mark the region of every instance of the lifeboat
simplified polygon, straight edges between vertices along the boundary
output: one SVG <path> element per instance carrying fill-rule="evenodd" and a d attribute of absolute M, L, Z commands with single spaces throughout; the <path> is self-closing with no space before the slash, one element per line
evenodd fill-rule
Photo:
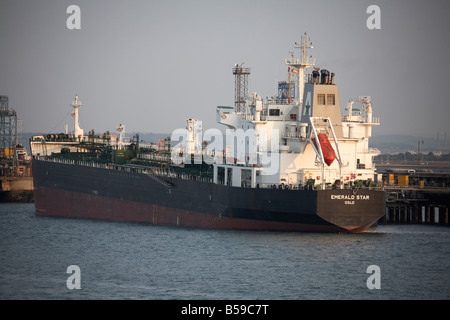
<path fill-rule="evenodd" d="M 321 133 L 323 134 L 318 134 L 318 137 L 321 148 L 325 163 L 326 163 L 329 167 L 336 157 L 335 152 L 328 139 L 328 135 Z M 318 149 L 317 144 L 315 138 L 312 139 L 312 140 L 316 148 L 317 149 Z"/>

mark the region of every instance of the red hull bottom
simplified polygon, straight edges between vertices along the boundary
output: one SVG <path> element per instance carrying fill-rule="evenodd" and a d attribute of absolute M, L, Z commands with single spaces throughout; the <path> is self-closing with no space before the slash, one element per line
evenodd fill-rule
<path fill-rule="evenodd" d="M 345 233 L 362 232 L 371 226 L 357 227 L 349 226 L 317 225 L 257 220 L 249 219 L 233 218 L 209 214 L 200 213 L 186 210 L 144 203 L 105 197 L 95 195 L 48 188 L 35 189 L 35 201 L 36 215 L 91 219 L 112 221 L 148 223 L 154 225 L 187 227 L 191 228 L 245 230 L 256 231 L 323 232 L 332 233 Z"/>

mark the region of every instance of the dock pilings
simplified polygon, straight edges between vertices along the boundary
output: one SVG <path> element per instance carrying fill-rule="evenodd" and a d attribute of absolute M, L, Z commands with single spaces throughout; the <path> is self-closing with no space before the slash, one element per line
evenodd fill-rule
<path fill-rule="evenodd" d="M 379 223 L 384 224 L 424 224 L 433 225 L 450 226 L 449 208 L 450 206 L 450 190 L 431 190 L 389 189 L 386 192 L 386 198 L 385 213 L 384 217 L 380 219 Z"/>

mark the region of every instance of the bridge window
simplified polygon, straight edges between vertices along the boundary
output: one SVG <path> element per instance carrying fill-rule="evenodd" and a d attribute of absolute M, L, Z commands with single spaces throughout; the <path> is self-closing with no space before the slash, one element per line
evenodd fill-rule
<path fill-rule="evenodd" d="M 280 110 L 278 109 L 269 109 L 269 116 L 279 116 L 280 114 Z"/>
<path fill-rule="evenodd" d="M 318 93 L 317 98 L 318 105 L 325 105 L 325 94 L 319 94 Z"/>
<path fill-rule="evenodd" d="M 327 94 L 327 105 L 335 105 L 335 94 Z"/>

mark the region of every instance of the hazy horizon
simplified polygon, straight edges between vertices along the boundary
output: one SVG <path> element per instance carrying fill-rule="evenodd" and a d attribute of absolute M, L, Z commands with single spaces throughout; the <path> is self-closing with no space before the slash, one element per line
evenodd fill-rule
<path fill-rule="evenodd" d="M 2 42 L 0 53 L 0 95 L 9 95 L 9 105 L 23 122 L 22 132 L 63 132 L 66 122 L 73 129 L 72 109 L 70 105 L 76 93 L 83 104 L 80 110 L 80 126 L 87 132 L 93 128 L 97 132 L 112 131 L 121 123 L 125 124 L 127 132 L 144 132 L 165 133 L 184 126 L 187 118 L 202 119 L 204 128 L 219 127 L 215 120 L 217 105 L 233 105 L 234 93 L 233 66 L 238 63 L 250 68 L 249 92 L 258 92 L 262 97 L 277 95 L 277 81 L 287 80 L 287 68 L 284 61 L 306 30 L 315 47 L 307 53 L 316 58 L 316 66 L 336 73 L 335 81 L 339 86 L 339 98 L 342 112 L 349 98 L 367 95 L 372 97 L 374 116 L 380 118 L 381 125 L 373 129 L 373 136 L 393 134 L 429 137 L 448 132 L 449 104 L 446 98 L 450 85 L 448 56 L 450 23 L 447 16 L 450 6 L 449 1 L 368 1 L 352 0 L 303 2 L 287 0 L 275 1 L 180 1 L 94 1 L 13 1 L 3 0 L 0 4 L 0 35 Z M 81 8 L 81 30 L 69 30 L 65 23 L 70 16 L 65 10 L 71 3 Z M 367 29 L 367 6 L 377 4 L 381 11 L 381 30 Z"/>

